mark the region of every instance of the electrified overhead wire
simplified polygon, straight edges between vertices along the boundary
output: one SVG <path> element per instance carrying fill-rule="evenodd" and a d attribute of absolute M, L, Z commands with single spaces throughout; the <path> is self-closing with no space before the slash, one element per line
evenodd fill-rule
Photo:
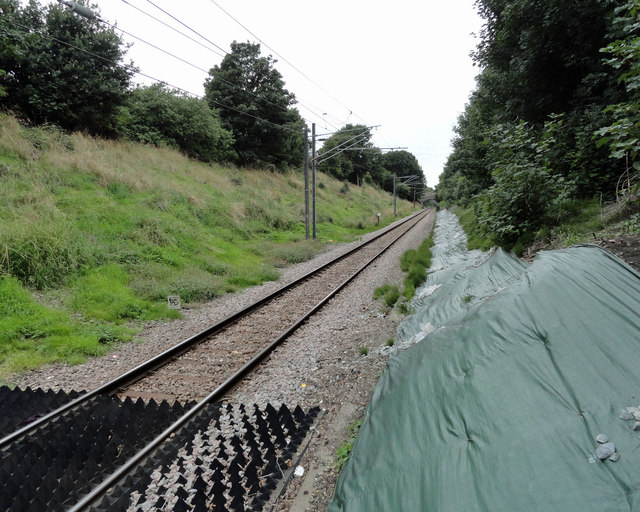
<path fill-rule="evenodd" d="M 220 50 L 226 55 L 229 53 L 223 48 L 218 45 L 183 22 L 165 10 L 158 6 L 150 0 L 145 0 L 150 4 L 180 24 L 200 37 Z"/>
<path fill-rule="evenodd" d="M 115 25 L 103 20 L 99 20 L 103 23 L 114 29 L 119 31 L 127 35 L 132 38 L 144 43 L 155 49 L 184 63 L 208 75 L 208 70 L 207 70 L 180 57 L 168 51 L 161 48 L 156 45 L 141 38 L 129 32 L 122 29 Z"/>
<path fill-rule="evenodd" d="M 179 34 L 213 53 L 221 57 L 225 56 L 224 54 L 206 45 L 194 38 L 163 21 L 149 13 L 125 0 L 121 0 L 126 4 L 132 8 L 149 17 L 157 22 Z"/>
<path fill-rule="evenodd" d="M 119 27 L 104 20 L 100 19 L 100 21 L 113 28 L 137 40 L 146 44 L 151 47 L 184 63 L 208 75 L 209 71 L 198 66 L 168 51 L 161 48 L 154 44 L 124 30 Z M 216 79 L 233 87 L 241 90 L 284 112 L 288 112 L 288 109 L 261 97 L 254 92 L 243 89 L 238 85 L 218 77 Z M 180 34 L 191 39 L 193 39 L 176 29 L 175 30 Z M 128 5 L 135 7 L 125 0 L 122 1 Z M 137 9 L 144 13 L 141 9 L 135 8 Z M 164 23 L 157 19 L 160 23 Z"/>
<path fill-rule="evenodd" d="M 337 98 L 321 86 L 302 71 L 266 43 L 244 25 L 221 6 L 214 0 L 208 0 L 240 26 L 252 36 L 295 70 L 319 89 L 335 101 L 352 114 L 354 115 L 367 124 L 363 119 L 358 116 L 348 107 Z"/>
<path fill-rule="evenodd" d="M 224 57 L 223 55 L 205 45 L 177 29 L 157 18 L 140 8 L 132 4 L 126 0 L 121 0 L 126 4 L 151 18 L 157 22 L 171 29 L 179 34 L 200 45 L 219 56 Z M 110 25 L 114 28 L 154 48 L 189 65 L 207 74 L 208 71 L 147 41 L 141 38 L 123 30 L 116 26 Z M 158 6 L 150 0 L 145 0 L 159 10 L 208 42 L 219 48 L 221 47 L 214 43 L 198 32 L 165 10 Z M 325 122 L 327 121 L 321 115 L 314 111 L 304 103 L 296 99 L 297 104 L 306 109 L 313 115 Z M 287 111 L 287 109 L 267 100 L 261 99 L 280 110 Z M 217 79 L 234 87 L 241 88 L 237 85 L 220 78 Z M 244 91 L 258 98 L 258 95 L 250 91 Z M 338 129 L 333 123 L 329 123 L 334 128 Z M 229 54 L 225 51 L 228 56 Z"/>

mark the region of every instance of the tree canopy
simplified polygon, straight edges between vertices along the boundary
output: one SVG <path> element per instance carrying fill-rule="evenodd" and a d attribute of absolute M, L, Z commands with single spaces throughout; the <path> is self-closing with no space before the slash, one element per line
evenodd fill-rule
<path fill-rule="evenodd" d="M 178 148 L 189 156 L 205 162 L 232 160 L 231 146 L 233 141 L 232 133 L 222 128 L 217 112 L 210 108 L 204 99 L 194 98 L 160 84 L 145 87 L 138 87 L 129 93 L 125 107 L 120 116 L 120 131 L 126 138 L 136 141 Z"/>
<path fill-rule="evenodd" d="M 385 154 L 371 142 L 372 136 L 371 129 L 363 125 L 355 125 L 349 124 L 329 136 L 324 143 L 318 154 L 319 170 L 344 181 L 360 185 L 367 182 L 375 185 L 386 191 L 393 191 L 393 176 L 405 176 L 416 175 L 415 185 L 421 188 L 425 185 L 423 172 L 415 156 L 407 151 L 393 151 Z M 397 182 L 397 192 L 399 196 L 408 199 L 413 198 L 413 188 Z"/>
<path fill-rule="evenodd" d="M 371 141 L 372 135 L 371 131 L 367 126 L 348 124 L 328 137 L 318 152 L 318 159 L 319 163 L 318 169 L 339 179 L 359 185 L 365 180 L 382 185 L 382 178 L 383 168 L 381 164 L 381 150 L 377 149 Z"/>
<path fill-rule="evenodd" d="M 43 10 L 35 0 L 22 7 L 17 0 L 0 0 L 0 84 L 4 92 L 0 100 L 0 106 L 18 113 L 29 121 L 37 124 L 51 123 L 68 130 L 83 130 L 94 134 L 109 135 L 116 131 L 118 108 L 123 105 L 133 70 L 120 65 L 127 51 L 118 35 L 111 29 L 106 29 L 95 19 L 82 18 L 57 5 L 50 5 Z"/>
<path fill-rule="evenodd" d="M 476 0 L 476 6 L 485 21 L 473 59 L 480 67 L 476 88 L 457 124 L 450 154 L 441 175 L 437 190 L 439 198 L 475 206 L 479 225 L 488 233 L 497 234 L 500 241 L 511 241 L 537 228 L 542 224 L 557 221 L 565 211 L 561 203 L 577 198 L 612 197 L 619 177 L 627 167 L 623 156 L 628 147 L 621 144 L 621 127 L 637 121 L 637 115 L 629 115 L 629 99 L 638 95 L 639 88 L 629 87 L 630 74 L 620 77 L 612 71 L 611 61 L 633 73 L 628 35 L 631 26 L 637 31 L 637 8 L 632 15 L 634 22 L 622 23 L 621 16 L 639 3 L 635 0 L 622 7 L 612 0 L 586 0 L 579 2 L 524 0 Z M 599 139 L 604 135 L 618 150 L 612 152 Z M 615 57 L 607 63 L 604 50 Z M 612 105 L 621 105 L 626 114 Z"/>
<path fill-rule="evenodd" d="M 234 140 L 233 147 L 240 165 L 258 165 L 270 164 L 278 167 L 299 166 L 304 159 L 303 140 L 304 124 L 297 110 L 291 106 L 295 103 L 295 96 L 285 89 L 282 75 L 274 68 L 275 60 L 270 56 L 261 56 L 259 44 L 248 43 L 239 43 L 234 41 L 231 45 L 231 51 L 220 64 L 213 67 L 209 73 L 210 77 L 205 81 L 205 94 L 210 107 L 219 109 L 221 119 L 225 128 L 233 132 Z"/>

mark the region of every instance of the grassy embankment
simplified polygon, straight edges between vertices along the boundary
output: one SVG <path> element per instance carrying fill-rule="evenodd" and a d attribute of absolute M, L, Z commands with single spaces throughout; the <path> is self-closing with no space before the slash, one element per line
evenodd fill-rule
<path fill-rule="evenodd" d="M 304 180 L 301 172 L 279 173 L 214 166 L 193 162 L 173 150 L 100 140 L 77 134 L 68 135 L 59 131 L 26 128 L 4 115 L 0 119 L 0 383 L 10 381 L 12 374 L 52 362 L 78 363 L 90 356 L 104 354 L 114 342 L 130 341 L 145 321 L 177 318 L 179 313 L 166 308 L 167 295 L 178 294 L 187 306 L 279 277 L 278 268 L 311 258 L 321 251 L 325 242 L 352 240 L 376 227 L 376 213 L 382 212 L 381 227 L 394 220 L 392 197 L 371 187 L 344 187 L 342 183 L 320 173 L 318 180 L 317 209 L 319 241 L 304 240 Z M 410 214 L 413 205 L 400 201 L 399 215 Z"/>

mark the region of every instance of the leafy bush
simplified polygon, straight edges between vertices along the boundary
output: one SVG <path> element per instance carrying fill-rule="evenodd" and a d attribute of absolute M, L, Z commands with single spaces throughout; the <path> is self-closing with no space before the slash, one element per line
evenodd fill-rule
<path fill-rule="evenodd" d="M 155 84 L 151 86 L 135 88 L 129 95 L 126 108 L 122 113 L 120 121 L 121 134 L 134 141 L 177 148 L 189 156 L 206 162 L 223 161 L 230 158 L 230 150 L 233 138 L 230 132 L 222 128 L 218 116 L 209 107 L 205 100 L 190 97 L 168 88 L 162 84 Z"/>
<path fill-rule="evenodd" d="M 551 146 L 555 143 L 554 133 L 562 127 L 562 121 L 555 120 L 547 123 L 540 137 L 531 126 L 523 122 L 516 125 L 501 125 L 493 129 L 494 151 L 499 155 L 496 159 L 497 167 L 493 173 L 494 184 L 485 192 L 479 196 L 475 209 L 480 230 L 487 235 L 496 235 L 500 241 L 507 244 L 514 241 L 523 234 L 535 231 L 550 220 L 556 221 L 562 214 L 564 205 L 573 191 L 573 184 L 566 181 L 564 177 L 554 172 L 548 157 Z"/>
<path fill-rule="evenodd" d="M 640 125 L 638 121 L 640 114 L 640 38 L 638 34 L 638 22 L 640 18 L 640 0 L 632 0 L 617 9 L 618 16 L 615 21 L 621 28 L 626 37 L 613 42 L 601 51 L 612 55 L 606 62 L 619 72 L 619 82 L 624 84 L 629 94 L 629 101 L 608 106 L 608 111 L 614 115 L 614 122 L 610 125 L 601 129 L 596 134 L 600 136 L 599 145 L 608 144 L 613 158 L 621 158 L 628 155 L 631 159 L 635 168 L 640 170 L 640 163 L 637 159 L 640 154 Z"/>

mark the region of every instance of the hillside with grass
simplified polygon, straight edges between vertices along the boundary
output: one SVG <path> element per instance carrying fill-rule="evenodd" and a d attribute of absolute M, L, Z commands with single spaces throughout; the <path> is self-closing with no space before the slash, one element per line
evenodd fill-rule
<path fill-rule="evenodd" d="M 394 220 L 392 196 L 373 186 L 351 186 L 320 173 L 317 179 L 317 240 L 306 240 L 304 221 L 304 176 L 300 170 L 283 173 L 199 163 L 173 150 L 126 142 L 114 142 L 48 128 L 27 128 L 10 116 L 0 116 L 0 382 L 12 374 L 50 362 L 78 363 L 88 356 L 103 354 L 112 343 L 132 340 L 145 321 L 177 318 L 181 314 L 167 308 L 167 295 L 179 295 L 183 304 L 193 306 L 216 297 L 278 278 L 281 267 L 309 259 L 323 250 L 327 242 L 351 241 Z M 399 216 L 413 212 L 413 204 L 398 200 Z M 380 226 L 376 225 L 378 212 L 382 213 Z"/>

